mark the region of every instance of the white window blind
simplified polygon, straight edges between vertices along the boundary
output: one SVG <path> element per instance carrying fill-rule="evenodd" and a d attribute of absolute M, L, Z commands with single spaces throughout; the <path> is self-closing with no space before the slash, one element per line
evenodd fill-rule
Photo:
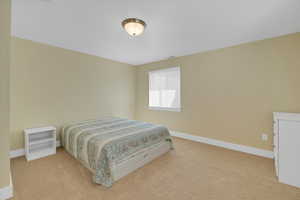
<path fill-rule="evenodd" d="M 180 67 L 172 67 L 174 68 L 169 68 L 161 70 L 151 71 L 149 73 L 149 108 L 152 109 L 164 110 L 175 111 L 180 111 L 181 107 L 180 102 Z"/>

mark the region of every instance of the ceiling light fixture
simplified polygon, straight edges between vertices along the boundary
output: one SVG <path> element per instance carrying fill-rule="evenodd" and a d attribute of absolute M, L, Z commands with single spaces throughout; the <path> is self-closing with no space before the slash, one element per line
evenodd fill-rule
<path fill-rule="evenodd" d="M 135 18 L 126 18 L 122 23 L 123 28 L 126 30 L 129 35 L 133 36 L 137 36 L 143 33 L 146 27 L 146 23 L 142 20 Z"/>

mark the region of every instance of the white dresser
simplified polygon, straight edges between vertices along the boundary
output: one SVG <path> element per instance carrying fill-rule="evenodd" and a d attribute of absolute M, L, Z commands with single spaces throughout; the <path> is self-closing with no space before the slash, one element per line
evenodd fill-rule
<path fill-rule="evenodd" d="M 274 151 L 276 172 L 279 180 L 279 182 L 287 184 L 298 187 L 300 187 L 300 114 L 292 113 L 286 113 L 274 112 Z"/>

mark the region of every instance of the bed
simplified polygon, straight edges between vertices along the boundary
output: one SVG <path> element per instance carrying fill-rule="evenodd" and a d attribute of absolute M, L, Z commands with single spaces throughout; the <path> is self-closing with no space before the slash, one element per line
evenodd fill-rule
<path fill-rule="evenodd" d="M 71 123 L 63 127 L 61 137 L 62 144 L 66 151 L 79 161 L 93 173 L 93 181 L 104 186 L 109 187 L 116 181 L 149 162 L 167 152 L 173 148 L 171 137 L 168 129 L 164 126 L 138 121 L 112 117 L 109 117 L 100 119 L 90 120 L 77 123 Z"/>

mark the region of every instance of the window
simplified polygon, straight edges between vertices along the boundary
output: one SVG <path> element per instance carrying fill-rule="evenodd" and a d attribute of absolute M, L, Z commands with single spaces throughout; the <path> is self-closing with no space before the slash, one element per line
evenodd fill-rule
<path fill-rule="evenodd" d="M 161 110 L 176 111 L 180 112 L 181 107 L 180 102 L 180 67 L 172 67 L 174 68 L 169 68 L 161 70 L 151 71 L 149 73 L 149 109 Z"/>

